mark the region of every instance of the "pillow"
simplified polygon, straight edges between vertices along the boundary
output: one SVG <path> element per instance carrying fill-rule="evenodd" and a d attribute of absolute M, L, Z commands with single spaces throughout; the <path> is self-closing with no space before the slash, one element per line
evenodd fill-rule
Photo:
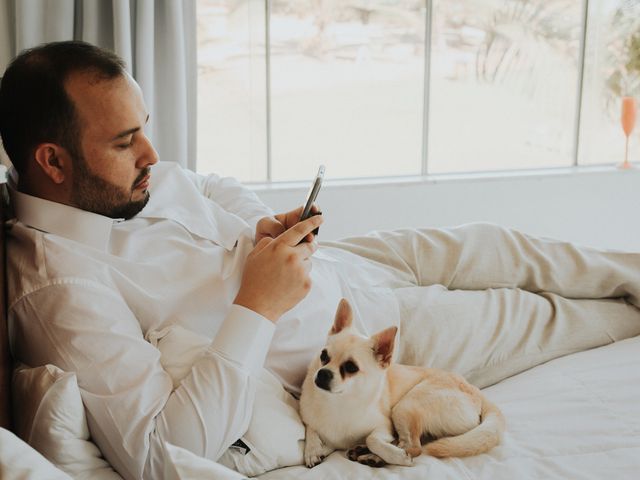
<path fill-rule="evenodd" d="M 36 451 L 17 437 L 10 431 L 0 428 L 0 478 L 3 480 L 25 480 L 29 479 L 38 480 L 72 480 L 69 476 L 57 468 Z"/>
<path fill-rule="evenodd" d="M 75 374 L 65 372 L 51 364 L 34 368 L 18 366 L 13 375 L 13 393 L 14 417 L 16 421 L 16 433 L 56 466 L 76 479 L 89 479 L 112 480 L 121 478 L 104 459 L 96 445 L 91 442 L 83 405 Z"/>
<path fill-rule="evenodd" d="M 245 477 L 239 473 L 212 461 L 199 456 L 187 450 L 165 442 L 164 445 L 164 480 L 199 480 L 203 479 L 214 480 L 243 480 Z"/>
<path fill-rule="evenodd" d="M 243 449 L 233 448 L 227 449 L 218 462 L 249 476 L 256 476 L 268 471 L 287 466 L 304 464 L 304 450 L 305 428 L 299 415 L 299 401 L 285 390 L 279 381 L 267 370 L 263 369 L 257 383 L 256 394 L 252 417 L 247 431 L 241 439 L 251 450 L 245 454 Z"/>
<path fill-rule="evenodd" d="M 229 448 L 218 461 L 224 465 L 248 476 L 255 476 L 270 470 L 287 466 L 303 464 L 303 456 L 305 429 L 298 412 L 298 401 L 287 392 L 276 378 L 264 368 L 256 383 L 256 395 L 253 412 L 248 430 L 241 439 L 251 449 L 247 454 L 243 449 Z M 211 340 L 177 325 L 147 334 L 147 339 L 160 350 L 162 367 L 171 375 L 175 389 L 189 372 L 193 364 L 209 345 Z"/>

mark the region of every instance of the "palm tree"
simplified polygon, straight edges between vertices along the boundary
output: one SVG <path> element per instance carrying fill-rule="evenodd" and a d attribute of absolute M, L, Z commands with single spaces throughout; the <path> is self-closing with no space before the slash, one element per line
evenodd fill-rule
<path fill-rule="evenodd" d="M 538 1 L 524 0 L 504 0 L 501 6 L 495 8 L 484 25 L 485 37 L 483 44 L 479 46 L 476 55 L 476 74 L 478 79 L 491 83 L 502 80 L 513 80 L 515 75 L 520 82 L 536 81 L 531 76 L 530 67 L 553 60 L 570 61 L 577 63 L 578 58 L 580 21 L 579 14 L 575 0 Z M 544 72 L 544 68 L 536 70 Z"/>
<path fill-rule="evenodd" d="M 636 2 L 627 2 L 617 8 L 611 19 L 608 31 L 612 33 L 607 37 L 605 68 L 607 91 L 607 105 L 610 111 L 617 110 L 619 98 L 623 96 L 640 96 L 640 4 Z"/>

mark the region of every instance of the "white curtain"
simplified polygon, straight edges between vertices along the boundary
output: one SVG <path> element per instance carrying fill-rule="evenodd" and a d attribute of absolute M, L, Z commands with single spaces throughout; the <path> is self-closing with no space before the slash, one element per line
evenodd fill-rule
<path fill-rule="evenodd" d="M 196 136 L 196 95 L 197 77 L 196 54 L 196 0 L 0 0 L 0 75 L 14 56 L 24 49 L 46 42 L 65 40 L 83 40 L 112 50 L 125 60 L 129 71 L 141 86 L 147 106 L 151 115 L 148 128 L 149 135 L 162 160 L 173 161 L 195 170 Z"/>

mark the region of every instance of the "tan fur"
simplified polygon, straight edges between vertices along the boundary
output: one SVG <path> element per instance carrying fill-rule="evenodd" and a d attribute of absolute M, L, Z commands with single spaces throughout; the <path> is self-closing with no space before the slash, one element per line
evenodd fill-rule
<path fill-rule="evenodd" d="M 505 423 L 500 410 L 485 397 L 482 392 L 459 375 L 441 370 L 396 364 L 390 364 L 397 328 L 392 326 L 368 338 L 358 334 L 352 327 L 352 313 L 349 304 L 343 299 L 338 307 L 334 324 L 330 332 L 326 348 L 330 361 L 323 365 L 319 358 L 311 363 L 303 385 L 300 406 L 301 415 L 307 430 L 307 441 L 305 447 L 305 463 L 311 467 L 318 463 L 333 450 L 354 447 L 349 452 L 349 458 L 373 466 L 380 466 L 385 463 L 411 465 L 413 458 L 423 453 L 437 457 L 464 456 L 475 455 L 488 451 L 500 442 Z M 354 362 L 358 368 L 356 372 L 343 375 L 339 374 L 347 361 Z M 435 440 L 422 445 L 420 440 L 426 436 Z M 355 446 L 364 442 L 366 446 Z"/>

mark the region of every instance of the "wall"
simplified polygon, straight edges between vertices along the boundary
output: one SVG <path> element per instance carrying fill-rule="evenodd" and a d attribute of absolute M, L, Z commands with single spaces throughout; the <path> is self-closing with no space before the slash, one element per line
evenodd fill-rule
<path fill-rule="evenodd" d="M 448 226 L 477 221 L 487 221 L 519 229 L 528 233 L 571 241 L 591 247 L 640 251 L 640 170 L 619 170 L 612 167 L 576 168 L 503 174 L 484 174 L 429 177 L 425 179 L 401 179 L 369 182 L 361 181 L 332 181 L 328 178 L 317 200 L 326 218 L 320 233 L 320 239 L 332 239 L 365 233 L 372 230 L 425 226 Z M 254 187 L 258 195 L 277 212 L 290 210 L 301 204 L 307 192 L 308 184 L 290 184 Z"/>

